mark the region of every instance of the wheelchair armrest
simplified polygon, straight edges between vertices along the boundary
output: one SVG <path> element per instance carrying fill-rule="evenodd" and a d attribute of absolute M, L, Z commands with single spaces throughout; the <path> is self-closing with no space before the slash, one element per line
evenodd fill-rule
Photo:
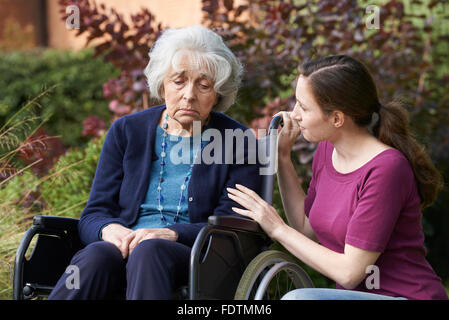
<path fill-rule="evenodd" d="M 208 219 L 208 224 L 214 226 L 218 226 L 230 228 L 239 230 L 244 231 L 261 233 L 265 233 L 264 232 L 256 221 L 246 218 L 234 216 L 210 216 Z"/>
<path fill-rule="evenodd" d="M 54 216 L 46 216 L 38 215 L 33 217 L 33 225 L 41 229 L 65 230 L 67 231 L 76 230 L 78 225 L 79 220 L 74 218 Z"/>
<path fill-rule="evenodd" d="M 199 233 L 192 248 L 190 259 L 189 286 L 189 298 L 193 300 L 196 299 L 232 299 L 239 281 L 246 267 L 255 256 L 269 246 L 271 240 L 260 227 L 258 223 L 251 219 L 235 216 L 210 216 L 208 219 L 208 225 L 204 226 Z"/>

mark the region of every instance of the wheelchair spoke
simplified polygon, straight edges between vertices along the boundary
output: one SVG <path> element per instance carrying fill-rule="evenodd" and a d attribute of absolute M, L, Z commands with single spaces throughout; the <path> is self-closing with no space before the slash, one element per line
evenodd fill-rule
<path fill-rule="evenodd" d="M 293 281 L 290 281 L 287 287 L 287 292 L 291 291 L 293 289 L 293 285 L 294 285 Z"/>
<path fill-rule="evenodd" d="M 280 273 L 276 274 L 276 282 L 274 296 L 275 300 L 277 298 L 279 290 L 279 274 Z"/>

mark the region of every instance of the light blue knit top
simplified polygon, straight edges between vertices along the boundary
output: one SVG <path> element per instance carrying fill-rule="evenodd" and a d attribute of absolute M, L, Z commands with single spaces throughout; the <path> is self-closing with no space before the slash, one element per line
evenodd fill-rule
<path fill-rule="evenodd" d="M 160 164 L 161 158 L 163 135 L 164 130 L 157 125 L 155 142 L 154 147 L 159 159 L 152 162 L 149 180 L 149 185 L 144 202 L 140 205 L 139 216 L 135 224 L 130 227 L 134 230 L 141 228 L 162 228 L 174 223 L 174 218 L 177 212 L 177 208 L 181 194 L 181 186 L 187 174 L 194 157 L 193 137 L 184 137 L 167 134 L 165 141 L 167 145 L 165 149 L 166 154 L 165 167 L 163 177 L 164 181 L 161 183 L 163 200 L 161 204 L 163 208 L 162 212 L 166 219 L 166 222 L 162 221 L 158 207 L 159 203 L 157 199 L 158 195 L 158 181 L 160 174 L 161 168 Z M 186 181 L 186 188 L 183 192 L 184 200 L 181 204 L 178 223 L 189 223 L 188 208 L 188 185 L 189 181 Z"/>

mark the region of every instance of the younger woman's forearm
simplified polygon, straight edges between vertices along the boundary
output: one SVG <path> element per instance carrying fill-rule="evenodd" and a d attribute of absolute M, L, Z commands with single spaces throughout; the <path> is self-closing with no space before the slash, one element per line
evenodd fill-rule
<path fill-rule="evenodd" d="M 289 156 L 288 158 L 284 156 L 279 158 L 277 177 L 283 206 L 289 225 L 300 232 L 304 233 L 305 220 L 304 201 L 306 196 L 299 182 L 293 165 Z"/>

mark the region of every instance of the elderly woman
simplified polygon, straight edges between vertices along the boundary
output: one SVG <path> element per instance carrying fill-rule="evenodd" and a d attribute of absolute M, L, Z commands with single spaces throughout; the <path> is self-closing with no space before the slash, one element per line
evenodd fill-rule
<path fill-rule="evenodd" d="M 150 61 L 145 71 L 151 96 L 163 100 L 165 104 L 123 117 L 115 121 L 108 132 L 99 161 L 89 200 L 79 222 L 80 238 L 86 246 L 73 257 L 71 264 L 79 268 L 80 279 L 79 288 L 69 290 L 66 286 L 67 275 L 63 274 L 48 299 L 100 299 L 113 298 L 126 292 L 126 299 L 170 299 L 175 289 L 187 283 L 190 253 L 194 240 L 210 215 L 232 215 L 232 201 L 227 197 L 226 187 L 243 184 L 257 191 L 261 183 L 257 164 L 214 163 L 208 164 L 201 162 L 201 153 L 208 141 L 202 141 L 200 133 L 208 128 L 218 130 L 224 138 L 225 129 L 248 129 L 220 112 L 228 109 L 234 102 L 241 79 L 242 66 L 217 34 L 203 27 L 196 26 L 186 28 L 166 30 L 159 38 L 150 52 Z"/>

